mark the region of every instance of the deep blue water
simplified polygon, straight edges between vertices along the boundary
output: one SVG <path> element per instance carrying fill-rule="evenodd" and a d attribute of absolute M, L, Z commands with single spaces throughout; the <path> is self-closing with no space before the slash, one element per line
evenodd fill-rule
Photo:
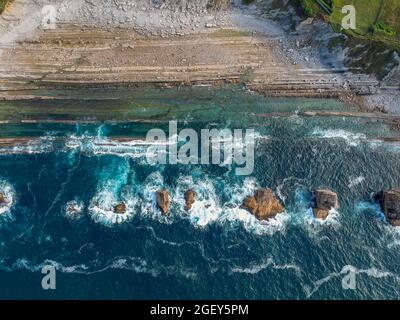
<path fill-rule="evenodd" d="M 388 225 L 373 197 L 377 191 L 400 186 L 400 144 L 383 141 L 379 138 L 397 136 L 388 125 L 368 119 L 336 117 L 301 117 L 295 112 L 301 110 L 344 110 L 345 106 L 331 100 L 281 100 L 221 92 L 218 99 L 200 100 L 193 96 L 180 105 L 179 99 L 167 102 L 171 110 L 163 117 L 156 117 L 162 123 L 108 123 L 88 125 L 2 125 L 1 135 L 40 136 L 41 140 L 30 145 L 0 150 L 0 187 L 12 201 L 0 216 L 0 298 L 140 299 L 398 299 L 400 295 L 400 231 Z M 255 128 L 257 140 L 255 172 L 249 177 L 236 176 L 234 168 L 211 165 L 148 165 L 144 156 L 147 148 L 134 143 L 112 142 L 111 138 L 125 136 L 138 139 L 153 127 L 167 128 L 166 120 L 179 119 L 179 128 Z M 286 211 L 276 219 L 263 224 L 239 207 L 244 197 L 253 193 L 257 187 L 271 187 L 285 204 Z M 310 213 L 311 190 L 325 186 L 338 192 L 341 208 L 323 223 L 313 219 Z M 171 215 L 166 219 L 153 207 L 153 191 L 167 187 L 172 197 Z M 41 287 L 41 269 L 45 264 L 57 267 L 57 290 L 44 292 Z M 190 188 L 197 190 L 199 201 L 191 214 L 184 211 L 183 193 Z M 128 204 L 127 221 L 118 223 L 109 211 L 110 207 L 121 200 Z M 356 273 L 356 290 L 344 290 L 342 286 L 343 270 L 347 265 Z M 71 204 L 83 210 L 77 217 L 68 216 L 65 208 Z M 153 121 L 154 113 L 148 103 L 139 111 L 146 115 L 147 107 Z M 290 115 L 270 114 L 282 110 L 283 103 Z"/>

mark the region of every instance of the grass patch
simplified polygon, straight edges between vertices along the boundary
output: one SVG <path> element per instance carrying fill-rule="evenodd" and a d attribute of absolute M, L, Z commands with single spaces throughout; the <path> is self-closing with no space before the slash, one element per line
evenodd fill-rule
<path fill-rule="evenodd" d="M 239 30 L 231 29 L 219 29 L 217 30 L 212 32 L 211 35 L 218 37 L 239 37 L 248 36 L 249 34 L 248 32 Z"/>
<path fill-rule="evenodd" d="M 341 30 L 341 22 L 344 16 L 341 10 L 344 5 L 353 5 L 356 9 L 356 30 L 347 30 L 346 33 L 353 36 L 370 40 L 379 41 L 385 43 L 391 47 L 400 48 L 400 18 L 400 0 L 331 0 L 333 12 L 329 20 L 337 27 L 335 28 Z"/>
<path fill-rule="evenodd" d="M 396 35 L 396 31 L 394 29 L 379 22 L 372 25 L 374 26 L 371 27 L 371 31 L 373 34 L 377 34 L 382 33 L 385 35 L 390 36 L 394 36 Z"/>

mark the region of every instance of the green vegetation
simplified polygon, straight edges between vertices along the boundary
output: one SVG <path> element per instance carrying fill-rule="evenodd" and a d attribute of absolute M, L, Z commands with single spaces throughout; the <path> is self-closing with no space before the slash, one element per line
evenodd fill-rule
<path fill-rule="evenodd" d="M 310 17 L 316 16 L 320 8 L 318 8 L 313 0 L 301 0 L 301 4 L 305 14 Z"/>
<path fill-rule="evenodd" d="M 353 5 L 356 9 L 356 30 L 348 30 L 347 33 L 356 37 L 379 41 L 396 48 L 400 48 L 400 0 L 371 0 L 367 1 L 363 0 L 332 0 L 332 5 L 333 13 L 330 18 L 331 22 L 339 28 L 344 15 L 341 11 L 341 8 L 346 5 Z"/>
<path fill-rule="evenodd" d="M 383 23 L 377 22 L 379 23 L 375 23 L 371 28 L 371 32 L 374 34 L 379 34 L 380 32 L 384 34 L 384 35 L 391 36 L 395 36 L 396 34 L 395 30 L 393 28 L 383 25 L 381 24 Z"/>
<path fill-rule="evenodd" d="M 331 22 L 337 32 L 343 31 L 352 36 L 357 38 L 381 42 L 390 47 L 395 48 L 400 48 L 400 0 L 291 0 L 293 5 L 301 9 L 304 14 L 309 17 L 314 17 L 318 15 L 324 16 L 327 20 Z M 347 5 L 353 5 L 356 10 L 356 30 L 342 30 L 341 24 L 342 20 L 345 16 L 342 12 L 342 8 Z M 327 14 L 331 10 L 332 14 Z"/>
<path fill-rule="evenodd" d="M 249 5 L 253 3 L 255 1 L 253 0 L 242 0 L 242 3 L 246 5 Z"/>
<path fill-rule="evenodd" d="M 0 0 L 0 14 L 3 12 L 7 4 L 8 4 L 13 0 Z"/>
<path fill-rule="evenodd" d="M 318 15 L 321 11 L 320 7 L 319 6 L 315 1 L 316 0 L 291 0 L 292 4 L 301 9 L 305 16 L 306 15 L 308 17 L 314 17 Z"/>
<path fill-rule="evenodd" d="M 210 34 L 216 37 L 244 37 L 249 35 L 249 32 L 232 29 L 219 29 L 213 32 Z"/>

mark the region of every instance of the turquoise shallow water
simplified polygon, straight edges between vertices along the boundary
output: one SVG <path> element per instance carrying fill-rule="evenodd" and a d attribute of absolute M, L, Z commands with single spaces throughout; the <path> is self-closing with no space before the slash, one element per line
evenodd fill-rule
<path fill-rule="evenodd" d="M 359 118 L 331 117 L 300 117 L 296 112 L 310 110 L 348 110 L 346 106 L 331 100 L 271 99 L 234 91 L 202 89 L 198 91 L 173 91 L 145 97 L 125 96 L 120 105 L 130 104 L 131 114 L 140 114 L 141 121 L 135 123 L 111 122 L 88 125 L 35 124 L 27 125 L 5 125 L 0 128 L 1 137 L 18 136 L 41 137 L 39 141 L 25 146 L 0 149 L 0 187 L 10 199 L 10 208 L 4 208 L 0 218 L 0 298 L 49 298 L 204 299 L 397 299 L 400 291 L 399 261 L 400 231 L 386 224 L 378 206 L 373 201 L 374 194 L 382 189 L 400 187 L 400 145 L 383 141 L 379 138 L 398 136 L 385 123 Z M 179 128 L 254 128 L 256 132 L 255 170 L 250 177 L 235 176 L 234 167 L 193 165 L 149 165 L 145 158 L 146 147 L 137 142 L 154 126 L 168 130 L 167 120 L 178 119 Z M 285 204 L 286 212 L 274 220 L 262 224 L 239 207 L 244 197 L 253 193 L 257 187 L 271 187 Z M 310 214 L 311 190 L 319 187 L 331 188 L 339 193 L 341 208 L 324 223 L 314 220 Z M 172 198 L 170 218 L 163 217 L 154 207 L 153 192 L 160 188 L 169 188 Z M 49 292 L 41 289 L 41 267 L 48 264 L 57 266 L 57 290 Z M 183 192 L 190 188 L 197 190 L 199 201 L 190 215 L 183 210 Z M 126 221 L 118 221 L 108 210 L 118 200 L 127 203 Z M 350 266 L 356 277 L 356 290 L 343 290 L 342 280 Z M 82 213 L 72 219 L 67 213 L 67 206 L 79 208 Z M 116 142 L 114 137 L 131 137 L 132 141 Z M 64 101 L 64 106 L 86 103 Z M 290 112 L 284 116 L 275 112 Z"/>

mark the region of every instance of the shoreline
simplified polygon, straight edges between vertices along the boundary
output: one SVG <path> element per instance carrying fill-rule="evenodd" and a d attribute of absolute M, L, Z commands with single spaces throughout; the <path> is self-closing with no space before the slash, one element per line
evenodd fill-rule
<path fill-rule="evenodd" d="M 319 21 L 304 23 L 300 25 L 296 35 L 287 34 L 276 22 L 259 17 L 251 11 L 236 8 L 221 12 L 182 13 L 186 17 L 171 25 L 170 33 L 160 33 L 156 26 L 148 23 L 155 17 L 159 17 L 161 22 L 169 18 L 170 11 L 155 10 L 139 12 L 137 17 L 142 17 L 146 27 L 137 28 L 138 21 L 124 24 L 100 24 L 101 19 L 84 17 L 76 11 L 79 5 L 86 9 L 87 3 L 74 0 L 70 0 L 73 11 L 61 13 L 55 30 L 43 30 L 36 15 L 16 27 L 28 25 L 31 31 L 19 34 L 8 31 L 0 39 L 0 99 L 5 101 L 39 99 L 51 99 L 36 93 L 45 90 L 84 88 L 101 90 L 112 87 L 122 88 L 154 86 L 158 87 L 201 86 L 218 86 L 222 84 L 239 83 L 249 90 L 271 97 L 308 97 L 340 99 L 358 106 L 362 110 L 400 112 L 397 108 L 388 108 L 393 102 L 400 101 L 400 88 L 385 88 L 378 80 L 366 75 L 353 73 L 345 68 L 327 66 L 318 55 L 318 48 L 308 44 L 309 33 L 321 27 Z M 16 0 L 6 13 L 12 16 L 26 18 L 25 8 L 38 9 L 40 5 Z M 109 11 L 125 17 L 124 12 L 110 6 Z M 199 21 L 191 27 L 188 22 L 192 19 Z M 24 95 L 24 91 L 30 91 L 31 95 Z M 97 5 L 93 10 L 100 10 Z"/>
<path fill-rule="evenodd" d="M 206 86 L 216 87 L 227 84 L 239 84 L 248 90 L 270 97 L 333 98 L 354 105 L 362 112 L 381 112 L 400 113 L 400 87 L 390 87 L 372 77 L 344 67 L 337 61 L 329 66 L 321 55 L 316 38 L 327 25 L 318 20 L 307 19 L 298 25 L 295 32 L 288 32 L 276 22 L 268 18 L 260 17 L 256 10 L 242 6 L 220 11 L 208 11 L 196 3 L 189 9 L 176 13 L 170 8 L 154 8 L 145 4 L 138 9 L 133 2 L 131 7 L 122 8 L 110 4 L 104 8 L 89 1 L 71 0 L 57 5 L 57 18 L 54 30 L 44 30 L 41 26 L 41 1 L 24 1 L 16 0 L 3 15 L 1 19 L 13 18 L 7 27 L 0 25 L 0 82 L 0 101 L 33 100 L 39 99 L 44 100 L 60 98 L 39 94 L 44 91 L 87 89 L 100 91 L 109 88 L 144 88 L 151 86 L 158 88 Z M 87 13 L 93 11 L 107 15 L 97 16 Z M 115 18 L 106 20 L 108 14 Z"/>

